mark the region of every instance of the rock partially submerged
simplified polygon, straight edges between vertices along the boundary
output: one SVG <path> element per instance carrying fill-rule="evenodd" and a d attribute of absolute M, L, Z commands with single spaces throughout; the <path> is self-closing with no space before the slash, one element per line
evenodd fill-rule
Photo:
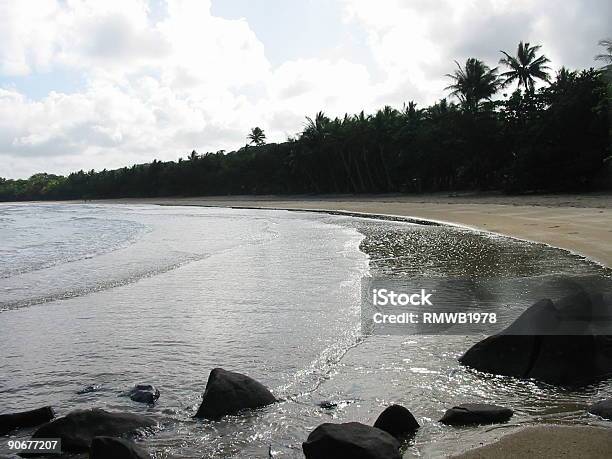
<path fill-rule="evenodd" d="M 460 426 L 466 425 L 485 424 L 502 423 L 508 421 L 513 415 L 513 410 L 500 406 L 488 404 L 467 403 L 458 405 L 446 411 L 440 422 L 447 425 Z"/>
<path fill-rule="evenodd" d="M 4 435 L 17 428 L 32 427 L 42 424 L 54 418 L 54 412 L 52 408 L 48 406 L 37 409 L 23 412 L 4 414 L 0 415 L 0 435 Z"/>
<path fill-rule="evenodd" d="M 598 402 L 592 405 L 588 408 L 588 412 L 595 415 L 599 416 L 607 420 L 612 420 L 612 399 L 607 399 Z"/>
<path fill-rule="evenodd" d="M 500 334 L 491 336 L 474 345 L 459 360 L 463 364 L 484 372 L 521 378 L 531 378 L 554 385 L 567 386 L 579 386 L 602 380 L 612 374 L 612 338 L 609 331 L 612 315 L 612 308 L 610 299 L 601 295 L 588 295 L 585 291 L 561 299 L 555 303 L 548 299 L 539 301 L 528 309 Z"/>
<path fill-rule="evenodd" d="M 130 390 L 125 395 L 129 396 L 131 400 L 137 402 L 141 403 L 154 404 L 158 400 L 160 396 L 160 392 L 155 386 L 148 384 L 137 384 Z"/>
<path fill-rule="evenodd" d="M 243 410 L 260 408 L 276 402 L 276 398 L 265 386 L 252 378 L 242 374 L 225 370 L 221 368 L 216 368 L 211 371 L 208 379 L 202 402 L 195 417 L 213 420 L 218 420 L 226 415 L 236 414 Z"/>
<path fill-rule="evenodd" d="M 82 395 L 95 392 L 100 390 L 101 386 L 99 385 L 90 385 L 85 387 L 84 387 L 76 392 L 78 395 Z"/>
<path fill-rule="evenodd" d="M 94 438 L 91 443 L 89 455 L 89 459 L 150 459 L 151 455 L 142 448 L 138 446 L 131 441 L 121 438 L 100 436 Z"/>
<path fill-rule="evenodd" d="M 420 426 L 416 419 L 408 409 L 400 405 L 395 404 L 388 407 L 382 412 L 374 423 L 374 427 L 378 428 L 390 434 L 397 439 L 402 439 L 414 434 Z"/>
<path fill-rule="evenodd" d="M 392 435 L 380 429 L 355 422 L 340 424 L 324 423 L 311 432 L 306 441 L 301 445 L 306 459 L 401 459 L 399 450 L 400 444 Z"/>
<path fill-rule="evenodd" d="M 37 430 L 32 437 L 33 439 L 42 438 L 61 438 L 62 450 L 66 452 L 82 452 L 88 450 L 94 438 L 100 436 L 119 437 L 134 434 L 143 429 L 151 428 L 157 425 L 155 421 L 147 417 L 135 414 L 127 413 L 108 412 L 101 409 L 89 409 L 87 410 L 77 410 L 44 425 Z"/>

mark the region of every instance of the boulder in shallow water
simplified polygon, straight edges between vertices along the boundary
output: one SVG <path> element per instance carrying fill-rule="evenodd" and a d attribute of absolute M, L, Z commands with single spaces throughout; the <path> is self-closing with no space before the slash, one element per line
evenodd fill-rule
<path fill-rule="evenodd" d="M 395 404 L 388 407 L 382 412 L 374 423 L 374 427 L 378 428 L 385 431 L 398 439 L 401 439 L 414 434 L 420 426 L 416 419 L 408 409 L 400 405 Z"/>
<path fill-rule="evenodd" d="M 447 425 L 459 426 L 468 425 L 502 423 L 508 421 L 513 415 L 513 410 L 500 406 L 488 404 L 466 403 L 454 407 L 446 411 L 440 422 Z"/>
<path fill-rule="evenodd" d="M 92 439 L 89 455 L 89 459 L 150 459 L 151 455 L 146 451 L 131 441 L 121 438 L 100 436 Z"/>
<path fill-rule="evenodd" d="M 323 423 L 310 433 L 307 440 L 301 445 L 306 459 L 401 459 L 399 450 L 400 444 L 392 435 L 380 429 L 355 422 L 341 424 Z"/>
<path fill-rule="evenodd" d="M 276 398 L 272 394 L 265 386 L 252 378 L 242 374 L 225 370 L 221 368 L 216 368 L 211 371 L 208 379 L 202 402 L 195 417 L 218 421 L 222 416 L 235 414 L 246 409 L 254 409 L 269 405 L 276 402 Z"/>
<path fill-rule="evenodd" d="M 131 400 L 142 403 L 153 404 L 158 400 L 160 396 L 160 392 L 155 386 L 148 384 L 138 384 L 133 387 L 126 395 L 130 397 Z"/>
<path fill-rule="evenodd" d="M 0 415 L 0 435 L 4 435 L 17 428 L 32 427 L 42 424 L 54 418 L 54 412 L 52 408 L 48 406 L 37 409 L 23 412 L 4 414 Z"/>
<path fill-rule="evenodd" d="M 607 399 L 598 402 L 592 405 L 588 408 L 588 412 L 595 415 L 599 416 L 607 420 L 612 420 L 612 399 Z"/>
<path fill-rule="evenodd" d="M 553 303 L 551 300 L 542 300 L 530 307 L 500 334 L 491 336 L 477 343 L 458 360 L 463 364 L 484 372 L 521 378 L 531 378 L 554 385 L 567 386 L 581 386 L 604 379 L 612 374 L 612 337 L 608 334 L 612 316 L 612 308 L 610 298 L 600 295 L 589 295 L 583 291 Z"/>
<path fill-rule="evenodd" d="M 40 427 L 31 438 L 61 438 L 62 450 L 68 452 L 80 452 L 88 450 L 94 437 L 101 436 L 119 437 L 136 433 L 140 430 L 154 427 L 157 423 L 150 418 L 136 414 L 111 412 L 100 409 L 90 409 L 86 410 L 77 410 Z"/>

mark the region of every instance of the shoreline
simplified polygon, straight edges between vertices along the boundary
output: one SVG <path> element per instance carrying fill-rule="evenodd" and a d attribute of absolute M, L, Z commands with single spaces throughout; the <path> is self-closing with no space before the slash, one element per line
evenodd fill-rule
<path fill-rule="evenodd" d="M 128 198 L 90 201 L 97 203 L 149 204 L 183 206 L 222 207 L 242 209 L 261 209 L 333 213 L 351 216 L 401 220 L 416 223 L 453 225 L 556 247 L 587 258 L 605 267 L 612 268 L 612 194 L 566 195 L 510 196 L 472 194 L 458 195 L 436 194 L 429 195 L 301 196 L 241 196 L 207 197 L 137 198 Z"/>
<path fill-rule="evenodd" d="M 279 210 L 321 213 L 434 225 L 448 225 L 468 228 L 476 231 L 498 234 L 522 240 L 549 245 L 587 258 L 603 267 L 612 267 L 612 196 L 603 196 L 589 199 L 585 208 L 577 197 L 547 197 L 542 201 L 531 200 L 528 205 L 519 197 L 503 202 L 473 202 L 469 199 L 421 197 L 418 203 L 402 197 L 381 197 L 361 199 L 357 197 L 343 198 L 335 197 L 300 199 L 280 199 L 276 197 L 170 198 L 106 200 L 99 202 L 112 202 L 130 204 L 146 204 Z M 528 457 L 570 457 L 579 456 L 587 458 L 601 457 L 612 453 L 611 427 L 580 425 L 551 425 L 521 426 L 485 443 L 464 446 L 463 452 L 451 457 L 466 459 Z M 547 221 L 546 225 L 537 225 L 540 219 Z"/>
<path fill-rule="evenodd" d="M 551 457 L 570 456 L 599 457 L 612 452 L 610 441 L 610 427 L 580 424 L 570 426 L 549 424 L 537 425 L 524 424 L 508 429 L 504 429 L 502 435 L 463 444 L 454 457 L 476 458 L 495 457 L 516 457 L 520 455 L 531 457 Z M 360 201 L 348 199 L 307 199 L 291 201 L 280 201 L 276 198 L 267 200 L 256 200 L 237 198 L 170 198 L 106 200 L 92 201 L 92 203 L 147 204 L 153 204 L 163 206 L 184 206 L 280 210 L 321 213 L 361 218 L 371 218 L 381 220 L 410 222 L 419 224 L 448 225 L 471 228 L 480 232 L 493 232 L 488 229 L 440 218 L 435 219 L 418 216 L 380 213 L 390 207 L 402 206 L 408 213 L 413 203 L 394 197 L 387 197 L 379 201 L 371 200 Z M 455 212 L 469 210 L 471 215 L 475 213 L 474 206 L 480 209 L 477 214 L 480 218 L 496 218 L 498 213 L 490 214 L 491 205 L 507 220 L 517 208 L 522 213 L 524 208 L 529 208 L 532 212 L 547 213 L 551 210 L 560 215 L 567 215 L 567 210 L 578 209 L 582 212 L 586 210 L 589 214 L 595 209 L 602 214 L 607 215 L 611 208 L 605 207 L 546 206 L 535 204 L 528 206 L 521 204 L 480 204 L 459 202 L 451 203 L 426 202 L 429 212 L 436 212 L 441 216 L 447 206 L 455 206 Z M 346 207 L 357 206 L 362 210 L 352 210 L 325 208 L 335 205 Z M 292 204 L 288 207 L 276 207 L 280 203 Z M 588 220 L 580 222 L 588 231 Z M 559 231 L 559 227 L 549 229 L 550 234 Z M 365 211 L 376 206 L 380 207 L 377 211 Z M 64 203 L 82 203 L 82 201 L 64 201 Z M 517 237 L 500 231 L 499 234 Z M 600 241 L 605 245 L 606 239 Z M 573 251 L 565 247 L 561 249 Z M 534 214 L 531 218 L 537 218 Z"/>

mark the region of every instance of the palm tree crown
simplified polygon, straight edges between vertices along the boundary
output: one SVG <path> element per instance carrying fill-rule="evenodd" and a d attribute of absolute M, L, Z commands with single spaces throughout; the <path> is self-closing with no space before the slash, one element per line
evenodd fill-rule
<path fill-rule="evenodd" d="M 266 136 L 264 132 L 261 128 L 257 127 L 253 128 L 252 128 L 251 132 L 247 137 L 247 138 L 250 142 L 251 143 L 257 145 L 261 145 L 265 144 Z"/>
<path fill-rule="evenodd" d="M 500 63 L 506 65 L 510 70 L 501 74 L 504 79 L 504 85 L 507 85 L 516 80 L 519 86 L 523 86 L 527 90 L 533 92 L 535 85 L 535 80 L 538 79 L 549 82 L 549 76 L 547 72 L 550 68 L 546 64 L 551 61 L 544 55 L 536 57 L 536 53 L 541 47 L 540 45 L 532 46 L 528 42 L 524 43 L 521 41 L 518 46 L 516 57 L 510 55 L 504 51 L 501 51 L 505 57 L 499 60 Z"/>
<path fill-rule="evenodd" d="M 496 93 L 500 86 L 500 82 L 497 73 L 497 68 L 491 69 L 481 61 L 475 58 L 468 58 L 463 68 L 456 60 L 455 62 L 458 68 L 455 72 L 446 76 L 453 79 L 454 83 L 445 89 L 452 90 L 451 95 L 458 97 L 466 109 L 474 111 L 478 109 L 481 100 L 488 100 Z"/>
<path fill-rule="evenodd" d="M 600 40 L 598 44 L 604 48 L 605 52 L 596 56 L 595 55 L 595 59 L 601 61 L 605 63 L 604 68 L 608 69 L 612 68 L 612 38 L 607 38 L 609 39 Z"/>

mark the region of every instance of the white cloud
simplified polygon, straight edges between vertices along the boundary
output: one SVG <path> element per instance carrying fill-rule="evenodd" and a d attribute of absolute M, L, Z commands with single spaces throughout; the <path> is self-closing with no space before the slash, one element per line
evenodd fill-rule
<path fill-rule="evenodd" d="M 152 14 L 146 0 L 46 0 L 14 1 L 0 0 L 0 76 L 7 78 L 67 71 L 81 74 L 85 85 L 67 94 L 53 92 L 35 101 L 9 84 L 0 89 L 0 156 L 4 156 L 0 176 L 25 176 L 40 170 L 63 173 L 76 169 L 109 168 L 157 159 L 175 159 L 195 148 L 200 151 L 228 150 L 241 146 L 250 127 L 258 125 L 265 129 L 270 140 L 279 141 L 303 128 L 304 118 L 322 110 L 333 116 L 378 108 L 385 103 L 398 106 L 411 99 L 423 104 L 439 99 L 448 83 L 442 75 L 452 70 L 452 61 L 475 55 L 495 65 L 500 47 L 513 49 L 520 38 L 544 44 L 544 51 L 557 61 L 576 66 L 586 66 L 596 52 L 596 42 L 605 31 L 610 5 L 602 0 L 594 8 L 581 1 L 567 3 L 494 0 L 481 2 L 441 0 L 399 1 L 339 0 L 345 9 L 345 23 L 363 30 L 367 37 L 366 59 L 327 52 L 325 57 L 295 59 L 273 68 L 266 57 L 266 49 L 246 20 L 227 20 L 210 15 L 210 0 L 168 0 L 163 15 Z M 330 43 L 330 49 L 342 49 L 342 43 Z M 566 34 L 571 27 L 580 37 Z"/>

